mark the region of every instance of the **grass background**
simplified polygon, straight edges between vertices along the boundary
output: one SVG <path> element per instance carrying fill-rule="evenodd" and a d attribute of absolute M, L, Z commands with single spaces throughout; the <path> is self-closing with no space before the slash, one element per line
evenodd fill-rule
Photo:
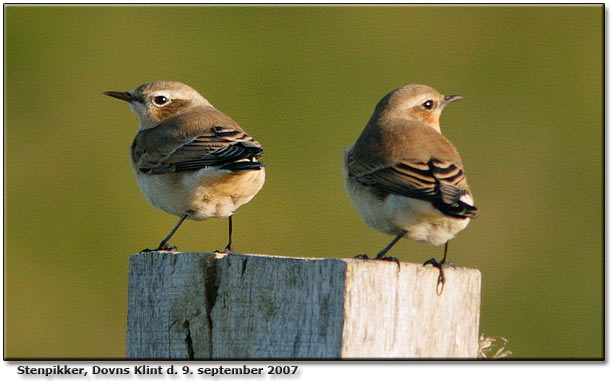
<path fill-rule="evenodd" d="M 6 357 L 121 358 L 125 354 L 127 256 L 158 243 L 177 220 L 149 206 L 140 194 L 126 154 L 138 124 L 124 103 L 101 95 L 106 90 L 127 90 L 149 81 L 165 79 L 187 82 L 264 144 L 268 181 L 258 196 L 237 212 L 234 221 L 234 243 L 238 252 L 317 257 L 350 257 L 363 252 L 374 254 L 391 239 L 365 226 L 344 193 L 341 165 L 342 150 L 356 139 L 382 95 L 409 82 L 427 84 L 446 94 L 461 94 L 465 98 L 444 111 L 441 130 L 460 150 L 481 216 L 452 242 L 448 258 L 456 264 L 482 270 L 481 333 L 506 336 L 515 358 L 590 358 L 603 356 L 603 5 L 555 7 L 388 7 L 72 7 L 4 6 L 5 49 L 4 64 L 4 239 L 4 345 Z M 172 241 L 183 250 L 208 251 L 225 247 L 226 220 L 185 223 Z M 403 240 L 392 251 L 401 261 L 419 262 L 442 255 L 442 248 Z"/>

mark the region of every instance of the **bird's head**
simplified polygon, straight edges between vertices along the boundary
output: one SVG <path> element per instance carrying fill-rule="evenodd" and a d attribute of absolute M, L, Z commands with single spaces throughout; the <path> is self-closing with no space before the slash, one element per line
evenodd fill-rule
<path fill-rule="evenodd" d="M 140 122 L 140 130 L 154 127 L 163 121 L 170 118 L 187 112 L 193 108 L 200 106 L 212 106 L 208 101 L 195 90 L 189 86 L 179 82 L 171 81 L 157 81 L 144 84 L 129 91 L 125 92 L 110 91 L 104 92 L 104 94 L 128 102 L 130 109 L 138 118 Z"/>
<path fill-rule="evenodd" d="M 463 98 L 459 95 L 451 95 L 445 96 L 441 94 L 436 90 L 426 85 L 411 84 L 395 90 L 388 94 L 380 101 L 376 107 L 376 113 L 385 118 L 392 119 L 396 118 L 419 121 L 439 131 L 440 127 L 439 122 L 442 111 L 448 104 Z"/>

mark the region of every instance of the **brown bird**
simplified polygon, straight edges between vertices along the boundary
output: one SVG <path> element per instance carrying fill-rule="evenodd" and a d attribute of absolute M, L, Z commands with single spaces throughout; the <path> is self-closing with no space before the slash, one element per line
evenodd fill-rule
<path fill-rule="evenodd" d="M 442 266 L 446 263 L 448 242 L 459 232 L 467 227 L 476 210 L 471 192 L 466 179 L 462 161 L 457 150 L 441 133 L 439 122 L 442 110 L 449 104 L 463 97 L 456 95 L 444 96 L 431 87 L 423 85 L 407 85 L 389 93 L 378 103 L 371 118 L 355 144 L 346 151 L 342 160 L 347 192 L 358 212 L 367 225 L 386 234 L 395 235 L 394 239 L 378 253 L 375 259 L 397 259 L 384 256 L 400 238 L 407 238 L 435 245 L 445 244 L 443 259 L 438 263 L 434 258 L 424 263 L 439 267 L 438 289 L 443 289 L 444 279 Z"/>
<path fill-rule="evenodd" d="M 224 252 L 232 252 L 232 214 L 242 205 L 250 201 L 261 189 L 265 180 L 265 170 L 259 159 L 263 152 L 262 146 L 242 129 L 235 121 L 217 109 L 196 91 L 183 83 L 171 81 L 160 81 L 144 84 L 127 92 L 108 91 L 103 94 L 128 102 L 131 111 L 138 117 L 140 125 L 130 150 L 130 157 L 139 187 L 147 200 L 155 207 L 173 215 L 179 216 L 180 220 L 155 250 L 173 250 L 168 245 L 169 240 L 185 219 L 200 220 L 211 218 L 229 218 L 229 240 Z"/>

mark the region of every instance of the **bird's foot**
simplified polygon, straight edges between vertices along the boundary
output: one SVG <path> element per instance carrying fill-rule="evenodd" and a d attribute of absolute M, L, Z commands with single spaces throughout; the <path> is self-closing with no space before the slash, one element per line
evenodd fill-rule
<path fill-rule="evenodd" d="M 439 274 L 436 289 L 437 295 L 441 295 L 443 291 L 445 283 L 445 278 L 443 270 L 443 266 L 445 265 L 447 266 L 454 267 L 454 265 L 450 263 L 446 263 L 445 261 L 438 262 L 435 258 L 432 258 L 423 263 L 423 267 L 429 264 L 439 269 Z"/>
<path fill-rule="evenodd" d="M 168 251 L 173 252 L 177 251 L 177 247 L 175 246 L 168 246 L 167 243 L 161 243 L 158 248 L 154 249 L 144 249 L 139 252 L 142 253 L 155 252 L 164 251 Z"/>
<path fill-rule="evenodd" d="M 218 250 L 215 250 L 215 254 L 229 254 L 233 253 L 233 248 L 231 244 L 228 244 L 222 251 Z"/>
<path fill-rule="evenodd" d="M 400 268 L 400 263 L 398 259 L 395 257 L 389 256 L 386 256 L 382 257 L 377 257 L 373 259 L 375 260 L 379 260 L 390 261 L 395 262 Z"/>
<path fill-rule="evenodd" d="M 376 257 L 372 259 L 366 254 L 360 254 L 354 257 L 356 259 L 377 260 L 390 261 L 391 261 L 396 263 L 399 267 L 400 269 L 400 264 L 399 260 L 395 257 L 385 256 L 376 256 Z"/>

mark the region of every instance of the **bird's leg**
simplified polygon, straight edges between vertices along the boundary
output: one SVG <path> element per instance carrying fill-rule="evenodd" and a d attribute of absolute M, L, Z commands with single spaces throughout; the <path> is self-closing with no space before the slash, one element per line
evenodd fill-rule
<path fill-rule="evenodd" d="M 216 253 L 223 254 L 228 254 L 232 252 L 233 251 L 232 240 L 232 229 L 233 231 L 232 224 L 232 216 L 229 216 L 228 221 L 228 233 L 229 231 L 228 238 L 228 243 L 226 247 L 225 247 L 223 251 L 218 251 L 217 249 Z"/>
<path fill-rule="evenodd" d="M 389 244 L 377 254 L 374 260 L 386 260 L 393 261 L 399 264 L 399 262 L 397 258 L 393 257 L 387 257 L 385 256 L 388 251 L 408 232 L 405 231 L 401 231 L 401 232 L 397 234 Z M 366 254 L 362 254 L 355 257 L 356 258 L 365 259 L 369 259 L 369 258 Z"/>
<path fill-rule="evenodd" d="M 158 249 L 156 250 L 176 250 L 176 247 L 168 247 L 168 243 L 170 239 L 188 216 L 188 214 L 184 214 L 180 219 L 178 222 L 170 232 L 166 238 L 160 243 Z"/>
<path fill-rule="evenodd" d="M 184 214 L 180 219 L 178 222 L 166 237 L 159 245 L 157 249 L 152 250 L 148 249 L 143 250 L 140 252 L 159 251 L 173 251 L 177 249 L 176 247 L 168 247 L 168 243 L 170 239 L 188 216 L 188 214 Z"/>
<path fill-rule="evenodd" d="M 384 257 L 387 252 L 395 245 L 397 241 L 403 237 L 406 233 L 406 231 L 401 231 L 387 246 L 378 253 L 374 259 L 388 259 L 392 257 Z"/>
<path fill-rule="evenodd" d="M 437 294 L 440 296 L 443 291 L 444 286 L 445 282 L 445 277 L 443 271 L 442 266 L 446 264 L 446 261 L 449 241 L 445 243 L 444 251 L 444 255 L 441 261 L 437 262 L 435 258 L 431 258 L 424 263 L 423 266 L 430 264 L 434 267 L 436 267 L 439 269 L 439 273 L 437 285 Z"/>
<path fill-rule="evenodd" d="M 228 221 L 228 243 L 224 250 L 228 253 L 233 251 L 232 243 L 232 230 L 233 232 L 232 223 L 232 216 L 229 216 Z"/>

